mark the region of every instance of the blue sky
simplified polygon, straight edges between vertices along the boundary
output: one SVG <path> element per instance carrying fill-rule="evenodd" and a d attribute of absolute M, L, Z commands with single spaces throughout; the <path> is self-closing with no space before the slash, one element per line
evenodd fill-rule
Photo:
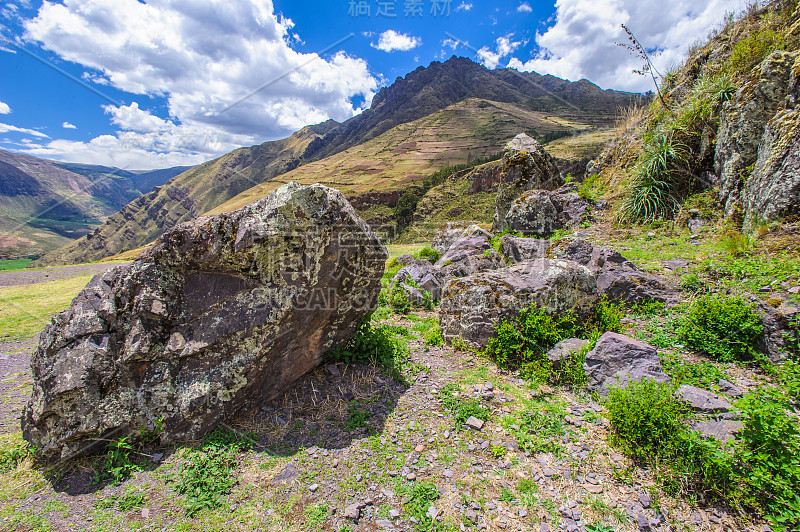
<path fill-rule="evenodd" d="M 690 44 L 705 37 L 727 12 L 744 8 L 742 0 L 710 0 L 700 5 L 692 0 L 680 0 L 654 5 L 636 0 L 481 1 L 403 0 L 68 0 L 56 2 L 6 0 L 0 21 L 0 148 L 60 160 L 112 165 L 128 169 L 145 169 L 203 162 L 238 147 L 285 137 L 302 126 L 332 118 L 341 122 L 366 108 L 377 90 L 420 66 L 455 55 L 467 56 L 491 69 L 510 67 L 577 80 L 584 77 L 603 87 L 637 91 L 649 90 L 648 81 L 631 73 L 638 63 L 614 43 L 625 40 L 618 25 L 626 22 L 652 51 L 657 64 L 664 69 L 681 60 Z"/>

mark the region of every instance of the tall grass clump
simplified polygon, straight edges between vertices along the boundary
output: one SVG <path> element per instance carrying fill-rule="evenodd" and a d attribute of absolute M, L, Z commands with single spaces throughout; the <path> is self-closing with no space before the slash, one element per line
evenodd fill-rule
<path fill-rule="evenodd" d="M 680 208 L 680 199 L 682 189 L 681 178 L 684 176 L 688 153 L 686 146 L 676 138 L 672 132 L 657 132 L 650 137 L 634 168 L 634 175 L 629 192 L 622 202 L 622 219 L 629 222 L 648 223 L 673 216 Z"/>

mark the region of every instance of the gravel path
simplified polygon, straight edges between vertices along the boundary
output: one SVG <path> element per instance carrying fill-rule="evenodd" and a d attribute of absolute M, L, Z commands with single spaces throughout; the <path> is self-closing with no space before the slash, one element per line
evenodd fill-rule
<path fill-rule="evenodd" d="M 111 263 L 107 264 L 96 264 L 65 266 L 60 267 L 13 271 L 7 272 L 0 272 L 0 287 L 26 285 L 57 280 L 62 280 L 94 273 L 95 274 L 104 272 L 109 269 L 124 263 Z"/>

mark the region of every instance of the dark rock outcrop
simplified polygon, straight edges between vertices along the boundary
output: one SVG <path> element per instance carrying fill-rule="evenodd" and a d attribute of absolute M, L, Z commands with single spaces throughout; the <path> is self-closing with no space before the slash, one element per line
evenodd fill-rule
<path fill-rule="evenodd" d="M 789 82 L 796 56 L 790 52 L 776 51 L 769 55 L 751 74 L 751 79 L 738 90 L 733 100 L 725 104 L 722 111 L 716 145 L 715 160 L 716 185 L 719 189 L 719 197 L 725 208 L 727 215 L 732 216 L 741 206 L 741 193 L 742 185 L 749 176 L 748 167 L 756 162 L 760 143 L 768 123 L 783 105 L 788 93 Z M 771 165 L 764 164 L 764 170 Z"/>
<path fill-rule="evenodd" d="M 360 319 L 375 308 L 387 252 L 381 242 L 338 191 L 319 185 L 306 186 L 291 182 L 264 199 L 235 212 L 198 219 L 168 231 L 134 263 L 97 275 L 75 299 L 68 310 L 56 315 L 40 335 L 40 343 L 32 359 L 34 390 L 22 418 L 23 435 L 47 459 L 69 458 L 87 451 L 98 441 L 133 435 L 163 419 L 162 444 L 195 439 L 238 410 L 255 407 L 280 393 L 320 362 L 325 351 L 350 339 Z"/>
<path fill-rule="evenodd" d="M 784 360 L 791 355 L 796 355 L 800 353 L 793 353 L 792 349 L 798 344 L 798 319 L 800 319 L 800 309 L 793 303 L 785 302 L 776 308 L 759 299 L 756 304 L 755 309 L 761 320 L 763 327 L 763 332 L 756 342 L 756 348 L 763 353 L 774 363 Z"/>
<path fill-rule="evenodd" d="M 516 316 L 520 310 L 530 305 L 545 309 L 550 314 L 558 315 L 573 311 L 579 316 L 588 316 L 594 309 L 598 300 L 595 280 L 587 268 L 570 261 L 537 259 L 532 261 L 451 280 L 444 291 L 439 313 L 440 325 L 445 339 L 450 342 L 457 336 L 473 346 L 484 347 L 495 332 L 495 327 L 502 320 Z"/>
<path fill-rule="evenodd" d="M 447 251 L 435 265 L 443 285 L 446 285 L 451 278 L 465 277 L 481 271 L 496 269 L 505 266 L 505 262 L 495 250 L 491 248 L 489 238 L 482 235 L 464 237 L 453 243 Z"/>
<path fill-rule="evenodd" d="M 758 148 L 758 156 L 751 175 L 744 184 L 742 196 L 743 207 L 745 211 L 744 230 L 750 232 L 759 224 L 773 222 L 800 212 L 800 132 L 798 128 L 800 124 L 800 54 L 796 54 L 785 108 L 781 110 L 769 121 Z"/>
<path fill-rule="evenodd" d="M 392 280 L 393 283 L 408 283 L 410 279 L 421 288 L 431 294 L 432 299 L 438 301 L 441 297 L 441 293 L 446 281 L 438 270 L 428 260 L 419 260 L 411 258 L 412 261 L 399 270 Z"/>
<path fill-rule="evenodd" d="M 587 377 L 587 388 L 591 391 L 595 391 L 602 395 L 607 395 L 613 386 L 625 387 L 631 382 L 635 382 L 644 379 L 650 379 L 660 382 L 666 382 L 670 380 L 662 370 L 656 348 L 645 343 L 623 335 L 611 332 L 606 332 L 599 339 L 594 349 L 586 355 L 584 367 Z"/>
<path fill-rule="evenodd" d="M 564 184 L 554 158 L 544 149 L 540 143 L 524 134 L 519 134 L 507 144 L 503 159 L 504 168 L 500 176 L 500 181 L 496 198 L 495 213 L 492 231 L 496 233 L 507 229 L 506 216 L 513 202 L 522 196 L 526 191 L 539 189 L 546 190 L 553 190 Z"/>

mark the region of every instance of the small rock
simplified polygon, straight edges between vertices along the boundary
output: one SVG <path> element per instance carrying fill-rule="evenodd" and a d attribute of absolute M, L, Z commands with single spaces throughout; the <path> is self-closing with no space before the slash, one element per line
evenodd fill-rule
<path fill-rule="evenodd" d="M 164 454 L 162 453 L 154 453 L 151 458 L 151 461 L 154 462 L 160 462 L 163 458 Z"/>
<path fill-rule="evenodd" d="M 415 452 L 420 453 L 424 452 L 425 448 L 425 446 L 421 444 L 420 444 L 416 446 L 414 450 Z"/>
<path fill-rule="evenodd" d="M 637 516 L 637 523 L 640 530 L 647 531 L 651 530 L 651 525 L 647 517 L 640 511 Z"/>
<path fill-rule="evenodd" d="M 429 507 L 426 513 L 426 516 L 433 521 L 434 520 L 435 520 L 438 515 L 438 511 L 435 506 L 430 506 L 432 507 Z"/>
<path fill-rule="evenodd" d="M 719 413 L 732 411 L 733 407 L 729 402 L 710 392 L 690 385 L 681 385 L 676 393 L 680 399 L 687 403 L 690 407 L 696 411 L 704 413 Z"/>
<path fill-rule="evenodd" d="M 472 508 L 466 510 L 465 515 L 464 513 L 465 518 L 473 522 L 473 523 L 477 523 L 478 519 L 478 515 L 477 514 Z"/>
<path fill-rule="evenodd" d="M 742 390 L 732 383 L 724 379 L 720 379 L 718 383 L 721 392 L 730 397 L 735 398 L 741 397 L 743 394 Z"/>
<path fill-rule="evenodd" d="M 348 519 L 352 520 L 357 522 L 360 517 L 361 513 L 361 509 L 359 508 L 357 504 L 351 504 L 345 508 L 343 516 Z"/>
<path fill-rule="evenodd" d="M 642 506 L 644 508 L 649 508 L 649 507 L 651 503 L 651 498 L 649 494 L 647 493 L 643 493 L 638 496 L 638 501 Z"/>
<path fill-rule="evenodd" d="M 150 515 L 150 511 L 149 508 L 142 508 L 141 513 L 142 518 L 144 519 L 148 519 Z"/>
<path fill-rule="evenodd" d="M 400 514 L 400 511 L 394 508 L 389 511 L 389 516 L 391 519 L 395 519 L 399 518 Z"/>
<path fill-rule="evenodd" d="M 319 485 L 315 483 L 311 485 L 310 485 L 308 489 L 309 491 L 313 493 L 317 491 L 319 489 Z"/>
<path fill-rule="evenodd" d="M 406 479 L 409 481 L 413 481 L 417 479 L 415 472 L 414 474 L 413 472 L 406 475 Z"/>
<path fill-rule="evenodd" d="M 333 364 L 325 365 L 325 369 L 331 376 L 336 377 L 341 377 L 341 373 L 337 366 Z"/>
<path fill-rule="evenodd" d="M 466 421 L 466 425 L 470 428 L 479 431 L 484 427 L 484 421 L 477 418 L 471 415 Z"/>
<path fill-rule="evenodd" d="M 451 469 L 447 469 L 443 470 L 442 474 L 445 478 L 449 478 L 453 477 L 454 473 Z"/>

